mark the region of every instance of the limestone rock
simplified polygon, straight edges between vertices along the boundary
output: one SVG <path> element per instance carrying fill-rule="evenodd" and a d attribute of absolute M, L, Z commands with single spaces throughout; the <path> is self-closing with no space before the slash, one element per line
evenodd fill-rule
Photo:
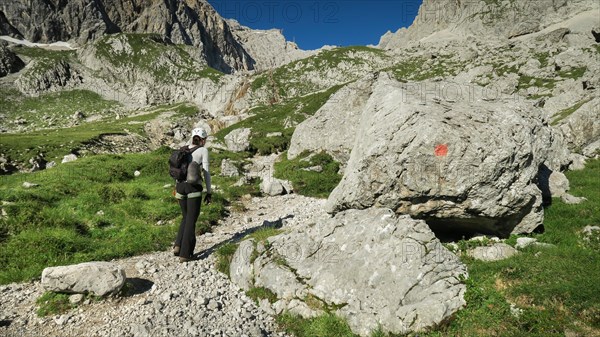
<path fill-rule="evenodd" d="M 509 39 L 520 36 L 533 33 L 539 31 L 540 27 L 539 22 L 531 20 L 522 21 L 511 27 L 507 34 L 507 36 Z"/>
<path fill-rule="evenodd" d="M 68 154 L 70 155 L 65 155 L 62 160 L 62 163 L 66 163 L 74 161 L 78 159 L 76 155 L 74 154 Z"/>
<path fill-rule="evenodd" d="M 252 57 L 255 62 L 254 69 L 258 71 L 274 68 L 311 55 L 315 53 L 314 51 L 305 51 L 300 49 L 295 43 L 287 41 L 281 31 L 277 29 L 265 30 L 256 30 L 240 25 L 236 20 L 227 20 L 233 35 L 241 45 Z"/>
<path fill-rule="evenodd" d="M 519 237 L 521 238 L 517 238 L 517 242 L 515 246 L 515 248 L 519 249 L 523 249 L 537 242 L 537 239 L 533 238 L 523 237 Z"/>
<path fill-rule="evenodd" d="M 37 59 L 31 61 L 20 75 L 15 83 L 17 88 L 24 94 L 33 95 L 38 95 L 43 92 L 48 91 L 53 91 L 68 88 L 72 88 L 79 84 L 83 81 L 82 77 L 77 70 L 73 68 L 68 62 L 61 60 L 51 63 L 46 59 Z"/>
<path fill-rule="evenodd" d="M 379 47 L 392 50 L 402 48 L 413 41 L 422 41 L 436 37 L 438 41 L 443 38 L 463 41 L 470 36 L 485 36 L 489 40 L 501 41 L 510 38 L 517 39 L 522 35 L 534 33 L 542 27 L 547 27 L 583 12 L 598 9 L 598 3 L 592 0 L 515 2 L 501 1 L 467 1 L 445 0 L 424 0 L 419 9 L 419 13 L 410 27 L 399 29 L 396 33 L 389 32 L 380 38 Z"/>
<path fill-rule="evenodd" d="M 251 129 L 247 128 L 237 129 L 232 131 L 225 136 L 225 142 L 228 149 L 233 152 L 240 152 L 245 151 L 249 149 L 250 145 L 249 139 L 251 134 Z"/>
<path fill-rule="evenodd" d="M 600 98 L 596 97 L 583 104 L 569 116 L 559 123 L 559 127 L 565 138 L 566 143 L 572 151 L 580 150 L 600 140 Z"/>
<path fill-rule="evenodd" d="M 277 312 L 296 307 L 298 313 L 307 317 L 314 315 L 314 310 L 309 310 L 295 300 L 313 296 L 328 306 L 337 306 L 336 314 L 346 319 L 354 333 L 366 336 L 379 327 L 385 332 L 400 334 L 423 330 L 436 325 L 450 317 L 465 304 L 463 297 L 466 288 L 459 280 L 467 275 L 466 268 L 457 257 L 443 247 L 424 221 L 412 219 L 408 216 L 396 216 L 391 210 L 371 208 L 364 210 L 350 210 L 339 213 L 334 218 L 323 220 L 313 226 L 306 225 L 289 233 L 270 238 L 271 247 L 257 258 L 254 264 L 255 283 L 273 291 L 280 298 L 272 307 Z M 272 261 L 276 255 L 279 262 Z"/>
<path fill-rule="evenodd" d="M 583 197 L 576 197 L 570 194 L 566 193 L 564 195 L 563 193 L 560 197 L 563 202 L 567 204 L 579 204 L 587 200 L 587 198 Z"/>
<path fill-rule="evenodd" d="M 286 191 L 282 183 L 279 179 L 271 178 L 264 178 L 260 185 L 260 189 L 262 193 L 271 196 L 275 196 L 285 194 Z"/>
<path fill-rule="evenodd" d="M 107 262 L 90 262 L 75 265 L 54 267 L 45 268 L 42 274 L 42 286 L 48 291 L 72 293 L 91 293 L 97 296 L 103 296 L 117 293 L 125 283 L 126 277 L 125 272 L 120 266 Z"/>
<path fill-rule="evenodd" d="M 588 225 L 581 230 L 584 240 L 588 241 L 594 236 L 598 236 L 600 233 L 600 226 L 592 226 Z"/>
<path fill-rule="evenodd" d="M 7 45 L 4 41 L 0 41 L 0 77 L 6 76 L 8 74 L 17 72 L 22 69 L 25 65 L 23 61 L 7 47 Z"/>
<path fill-rule="evenodd" d="M 544 166 L 541 167 L 538 177 L 538 185 L 542 192 L 542 194 L 545 199 L 549 199 L 553 197 L 560 197 L 568 192 L 570 188 L 570 184 L 568 178 L 562 173 L 558 171 L 553 171 Z"/>
<path fill-rule="evenodd" d="M 365 105 L 371 94 L 371 90 L 375 77 L 370 75 L 341 89 L 329 99 L 313 117 L 298 125 L 292 137 L 288 151 L 288 159 L 294 159 L 304 151 L 315 152 L 326 151 L 338 161 L 345 164 L 348 160 L 352 146 L 356 140 L 356 127 L 360 120 Z"/>
<path fill-rule="evenodd" d="M 572 154 L 570 158 L 571 163 L 570 164 L 568 168 L 568 169 L 572 171 L 581 170 L 585 169 L 586 159 L 588 159 L 584 156 L 579 154 Z"/>
<path fill-rule="evenodd" d="M 232 282 L 237 285 L 245 291 L 249 290 L 252 285 L 253 267 L 251 263 L 251 258 L 255 248 L 254 247 L 255 242 L 252 238 L 241 242 L 238 248 L 232 258 L 230 266 L 230 277 Z"/>
<path fill-rule="evenodd" d="M 493 261 L 497 261 L 509 258 L 517 254 L 518 252 L 516 249 L 504 243 L 497 243 L 491 246 L 477 247 L 469 251 L 468 255 L 478 260 L 489 262 Z"/>
<path fill-rule="evenodd" d="M 24 188 L 28 188 L 26 189 L 33 188 L 39 186 L 39 184 L 37 184 L 25 181 L 25 183 L 24 181 L 22 185 L 23 187 Z"/>
<path fill-rule="evenodd" d="M 401 84 L 382 72 L 372 88 L 372 92 L 362 111 L 359 122 L 351 129 L 357 141 L 347 145 L 351 151 L 343 179 L 330 195 L 327 206 L 329 211 L 334 213 L 346 209 L 364 209 L 372 206 L 390 208 L 397 212 L 427 219 L 430 225 L 440 228 L 455 228 L 475 232 L 507 236 L 511 233 L 531 232 L 543 222 L 542 194 L 535 182 L 540 164 L 556 159 L 554 153 L 564 150 L 559 143 L 554 144 L 558 136 L 528 105 L 508 99 L 491 101 L 482 99 L 445 101 L 440 97 L 423 97 L 423 86 L 445 85 L 437 83 Z M 324 136 L 319 132 L 303 134 L 302 138 L 314 137 L 314 143 L 324 143 L 341 136 L 333 131 Z M 303 123 L 314 123 L 313 119 L 337 118 L 322 110 Z"/>
<path fill-rule="evenodd" d="M 550 32 L 537 37 L 538 40 L 543 40 L 547 41 L 551 43 L 558 43 L 562 41 L 566 35 L 570 33 L 572 31 L 568 28 L 560 28 L 553 30 Z"/>
<path fill-rule="evenodd" d="M 550 192 L 552 193 L 552 196 L 556 196 L 558 197 L 564 194 L 569 191 L 570 187 L 569 181 L 567 177 L 563 173 L 559 172 L 552 172 L 549 179 Z"/>
<path fill-rule="evenodd" d="M 220 175 L 222 176 L 229 177 L 236 177 L 240 175 L 238 168 L 233 164 L 231 160 L 227 159 L 224 159 L 221 164 L 221 171 Z"/>

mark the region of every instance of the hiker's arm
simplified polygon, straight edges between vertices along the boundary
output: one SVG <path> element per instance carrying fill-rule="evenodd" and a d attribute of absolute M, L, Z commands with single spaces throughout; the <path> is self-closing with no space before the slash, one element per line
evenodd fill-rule
<path fill-rule="evenodd" d="M 210 194 L 211 192 L 212 194 L 211 182 L 211 178 L 209 168 L 209 157 L 208 150 L 205 148 L 201 148 L 202 153 L 202 165 L 204 176 L 204 180 L 206 187 L 206 192 Z"/>

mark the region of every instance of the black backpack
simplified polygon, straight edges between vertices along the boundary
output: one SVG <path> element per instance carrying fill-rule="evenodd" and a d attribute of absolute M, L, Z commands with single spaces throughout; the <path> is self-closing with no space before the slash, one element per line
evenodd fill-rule
<path fill-rule="evenodd" d="M 186 180 L 187 174 L 187 170 L 188 166 L 191 161 L 191 154 L 200 147 L 198 146 L 191 148 L 184 146 L 179 149 L 173 151 L 169 159 L 169 172 L 170 176 L 180 182 Z"/>

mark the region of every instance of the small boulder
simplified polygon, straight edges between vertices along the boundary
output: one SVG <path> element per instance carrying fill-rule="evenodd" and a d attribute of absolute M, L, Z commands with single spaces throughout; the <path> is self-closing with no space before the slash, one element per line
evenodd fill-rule
<path fill-rule="evenodd" d="M 248 240 L 245 240 L 240 243 L 238 248 L 232 258 L 230 266 L 230 277 L 232 282 L 244 290 L 247 291 L 252 287 L 253 267 L 251 262 L 251 258 L 254 251 L 254 242 L 253 238 Z"/>
<path fill-rule="evenodd" d="M 228 159 L 224 159 L 221 164 L 221 176 L 230 177 L 236 177 L 240 175 L 238 168 L 234 165 L 232 161 Z"/>
<path fill-rule="evenodd" d="M 75 294 L 70 296 L 69 297 L 69 302 L 72 304 L 77 304 L 81 303 L 84 299 L 84 295 L 82 294 Z"/>
<path fill-rule="evenodd" d="M 587 200 L 587 198 L 583 197 L 577 197 L 567 193 L 566 193 L 560 196 L 562 201 L 564 202 L 564 203 L 573 205 L 574 204 L 579 204 Z"/>
<path fill-rule="evenodd" d="M 227 135 L 225 137 L 225 142 L 228 149 L 233 152 L 240 152 L 248 150 L 250 146 L 250 141 L 249 141 L 251 133 L 251 129 L 247 128 L 237 129 L 232 131 Z"/>
<path fill-rule="evenodd" d="M 62 160 L 62 163 L 66 163 L 74 161 L 78 159 L 78 157 L 74 154 L 68 154 L 70 155 L 65 155 Z"/>
<path fill-rule="evenodd" d="M 25 181 L 27 182 L 23 182 L 22 186 L 25 188 L 33 188 L 39 186 L 39 184 L 32 183 Z"/>
<path fill-rule="evenodd" d="M 99 296 L 103 296 L 117 293 L 125 283 L 126 279 L 125 271 L 119 266 L 115 264 L 107 262 L 88 262 L 75 265 L 52 267 L 46 268 L 43 270 L 41 283 L 43 288 L 48 291 L 67 293 L 90 293 Z"/>
<path fill-rule="evenodd" d="M 301 169 L 304 171 L 315 172 L 319 173 L 323 171 L 323 167 L 320 165 L 310 167 Z"/>
<path fill-rule="evenodd" d="M 571 162 L 568 168 L 568 169 L 572 171 L 585 169 L 585 166 L 587 157 L 584 156 L 579 154 L 571 154 L 570 158 Z"/>
<path fill-rule="evenodd" d="M 488 262 L 493 261 L 497 261 L 506 259 L 515 255 L 519 252 L 516 249 L 507 244 L 503 243 L 497 243 L 491 246 L 478 247 L 468 252 L 468 255 L 475 259 Z"/>
<path fill-rule="evenodd" d="M 262 193 L 271 196 L 276 196 L 284 194 L 285 192 L 283 185 L 280 180 L 272 178 L 267 178 L 262 181 L 260 185 L 260 189 Z"/>
<path fill-rule="evenodd" d="M 523 237 L 519 238 L 517 238 L 517 242 L 515 246 L 515 248 L 519 249 L 523 249 L 537 242 L 537 239 L 533 238 Z"/>

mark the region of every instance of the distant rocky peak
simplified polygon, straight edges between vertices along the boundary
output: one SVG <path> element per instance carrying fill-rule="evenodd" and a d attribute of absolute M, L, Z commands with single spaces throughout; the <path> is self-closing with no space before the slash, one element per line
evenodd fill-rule
<path fill-rule="evenodd" d="M 459 38 L 471 35 L 484 39 L 501 40 L 509 39 L 536 32 L 552 24 L 563 21 L 579 13 L 600 7 L 597 0 L 537 0 L 533 1 L 503 0 L 424 0 L 411 27 L 399 29 L 396 33 L 389 32 L 382 36 L 379 46 L 385 49 L 396 49 L 411 41 L 417 41 L 435 34 L 442 38 Z"/>

